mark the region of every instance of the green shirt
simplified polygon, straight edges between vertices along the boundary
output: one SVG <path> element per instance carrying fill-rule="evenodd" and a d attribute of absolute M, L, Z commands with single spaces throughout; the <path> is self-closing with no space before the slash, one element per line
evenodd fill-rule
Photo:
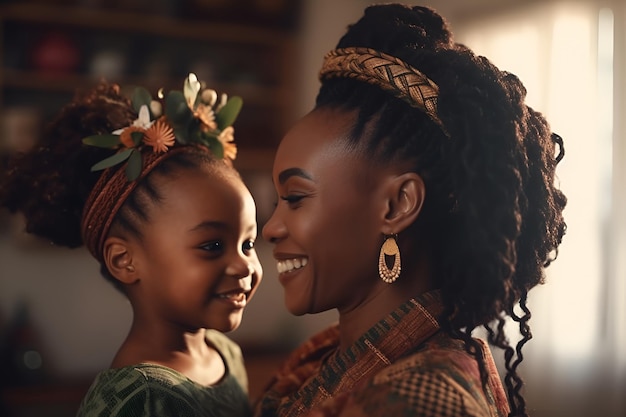
<path fill-rule="evenodd" d="M 216 348 L 222 357 L 227 368 L 224 376 L 219 383 L 209 386 L 204 386 L 191 380 L 184 375 L 170 368 L 164 366 L 144 363 L 116 369 L 108 369 L 98 374 L 82 402 L 77 417 L 143 417 L 175 416 L 246 417 L 251 414 L 247 391 L 247 379 L 240 348 L 224 335 L 216 331 L 208 330 L 206 336 L 207 342 Z"/>

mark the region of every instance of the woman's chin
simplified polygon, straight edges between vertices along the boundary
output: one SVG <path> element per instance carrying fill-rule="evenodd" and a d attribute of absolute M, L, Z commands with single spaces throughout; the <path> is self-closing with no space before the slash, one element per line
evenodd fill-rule
<path fill-rule="evenodd" d="M 301 316 L 310 313 L 308 305 L 285 295 L 285 304 L 286 308 L 292 315 L 297 316 Z"/>

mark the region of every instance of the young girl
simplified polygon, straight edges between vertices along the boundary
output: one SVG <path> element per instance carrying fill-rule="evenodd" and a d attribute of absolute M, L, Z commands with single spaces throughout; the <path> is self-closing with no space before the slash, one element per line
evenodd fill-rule
<path fill-rule="evenodd" d="M 49 127 L 40 145 L 31 152 L 14 158 L 0 183 L 0 203 L 12 210 L 24 213 L 28 231 L 61 246 L 76 247 L 83 243 L 100 264 L 102 274 L 130 299 L 134 319 L 127 337 L 115 355 L 110 369 L 100 372 L 81 404 L 78 416 L 245 416 L 249 414 L 246 374 L 239 347 L 222 334 L 238 327 L 245 307 L 262 279 L 262 270 L 254 249 L 257 231 L 254 200 L 230 162 L 236 156 L 232 124 L 242 104 L 238 97 L 219 100 L 213 90 L 204 90 L 191 73 L 182 91 L 171 91 L 163 107 L 144 89 L 137 89 L 131 100 L 121 95 L 118 86 L 103 84 L 67 104 Z M 165 116 L 158 117 L 160 108 L 165 108 Z"/>
<path fill-rule="evenodd" d="M 257 416 L 303 417 L 313 410 L 324 416 L 415 416 L 426 417 L 483 416 L 498 417 L 527 415 L 517 368 L 522 359 L 522 347 L 530 338 L 527 293 L 544 279 L 544 269 L 553 260 L 566 228 L 562 213 L 567 200 L 555 185 L 555 169 L 563 155 L 561 138 L 551 132 L 546 119 L 524 103 L 525 90 L 519 79 L 455 43 L 444 19 L 429 8 L 390 4 L 371 6 L 338 42 L 337 48 L 326 55 L 320 74 L 322 82 L 315 108 L 289 131 L 280 143 L 273 166 L 273 178 L 280 200 L 262 234 L 275 245 L 274 254 L 288 310 L 297 315 L 338 309 L 340 323 L 315 336 L 292 354 L 258 403 Z M 506 376 L 502 385 L 487 344 L 471 336 L 474 329 L 486 326 L 491 344 L 505 349 Z M 522 338 L 516 347 L 508 345 L 504 324 L 509 318 L 518 323 Z"/>

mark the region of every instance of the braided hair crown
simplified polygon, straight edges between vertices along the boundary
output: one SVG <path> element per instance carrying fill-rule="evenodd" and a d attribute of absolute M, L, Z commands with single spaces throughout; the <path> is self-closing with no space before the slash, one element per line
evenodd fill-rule
<path fill-rule="evenodd" d="M 389 4 L 369 6 L 360 20 L 350 26 L 336 48 L 371 48 L 399 59 L 423 73 L 438 86 L 437 113 L 444 130 L 422 111 L 414 108 L 378 87 L 354 79 L 336 78 L 324 80 L 317 98 L 316 107 L 332 107 L 357 111 L 358 116 L 351 137 L 373 159 L 390 163 L 410 162 L 425 183 L 428 194 L 414 235 L 433 251 L 431 259 L 435 282 L 440 286 L 448 315 L 448 331 L 466 341 L 467 348 L 482 363 L 470 333 L 478 326 L 487 326 L 493 343 L 505 349 L 507 372 L 506 384 L 514 414 L 524 415 L 524 401 L 519 392 L 522 383 L 515 371 L 522 358 L 521 347 L 530 337 L 526 301 L 528 290 L 544 281 L 544 270 L 555 257 L 566 227 L 562 214 L 567 199 L 555 185 L 555 169 L 563 154 L 562 139 L 552 133 L 545 118 L 524 103 L 526 89 L 515 75 L 498 69 L 485 57 L 477 56 L 466 46 L 454 42 L 447 22 L 431 8 Z M 503 324 L 506 315 L 518 322 L 523 337 L 518 345 L 517 356 L 505 337 Z M 523 312 L 521 316 L 516 313 L 518 304 Z"/>

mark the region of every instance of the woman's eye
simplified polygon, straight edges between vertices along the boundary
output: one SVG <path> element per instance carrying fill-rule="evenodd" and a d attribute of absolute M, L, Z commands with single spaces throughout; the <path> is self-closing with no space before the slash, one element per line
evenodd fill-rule
<path fill-rule="evenodd" d="M 219 252 L 223 250 L 223 243 L 220 241 L 211 241 L 201 246 L 201 248 L 207 251 L 215 253 L 215 252 Z"/>
<path fill-rule="evenodd" d="M 281 200 L 285 201 L 289 204 L 294 204 L 299 202 L 306 196 L 302 195 L 290 194 L 292 195 L 280 196 Z"/>
<path fill-rule="evenodd" d="M 245 242 L 244 243 L 242 247 L 242 248 L 244 252 L 248 252 L 254 249 L 254 241 L 250 240 L 249 240 Z"/>

